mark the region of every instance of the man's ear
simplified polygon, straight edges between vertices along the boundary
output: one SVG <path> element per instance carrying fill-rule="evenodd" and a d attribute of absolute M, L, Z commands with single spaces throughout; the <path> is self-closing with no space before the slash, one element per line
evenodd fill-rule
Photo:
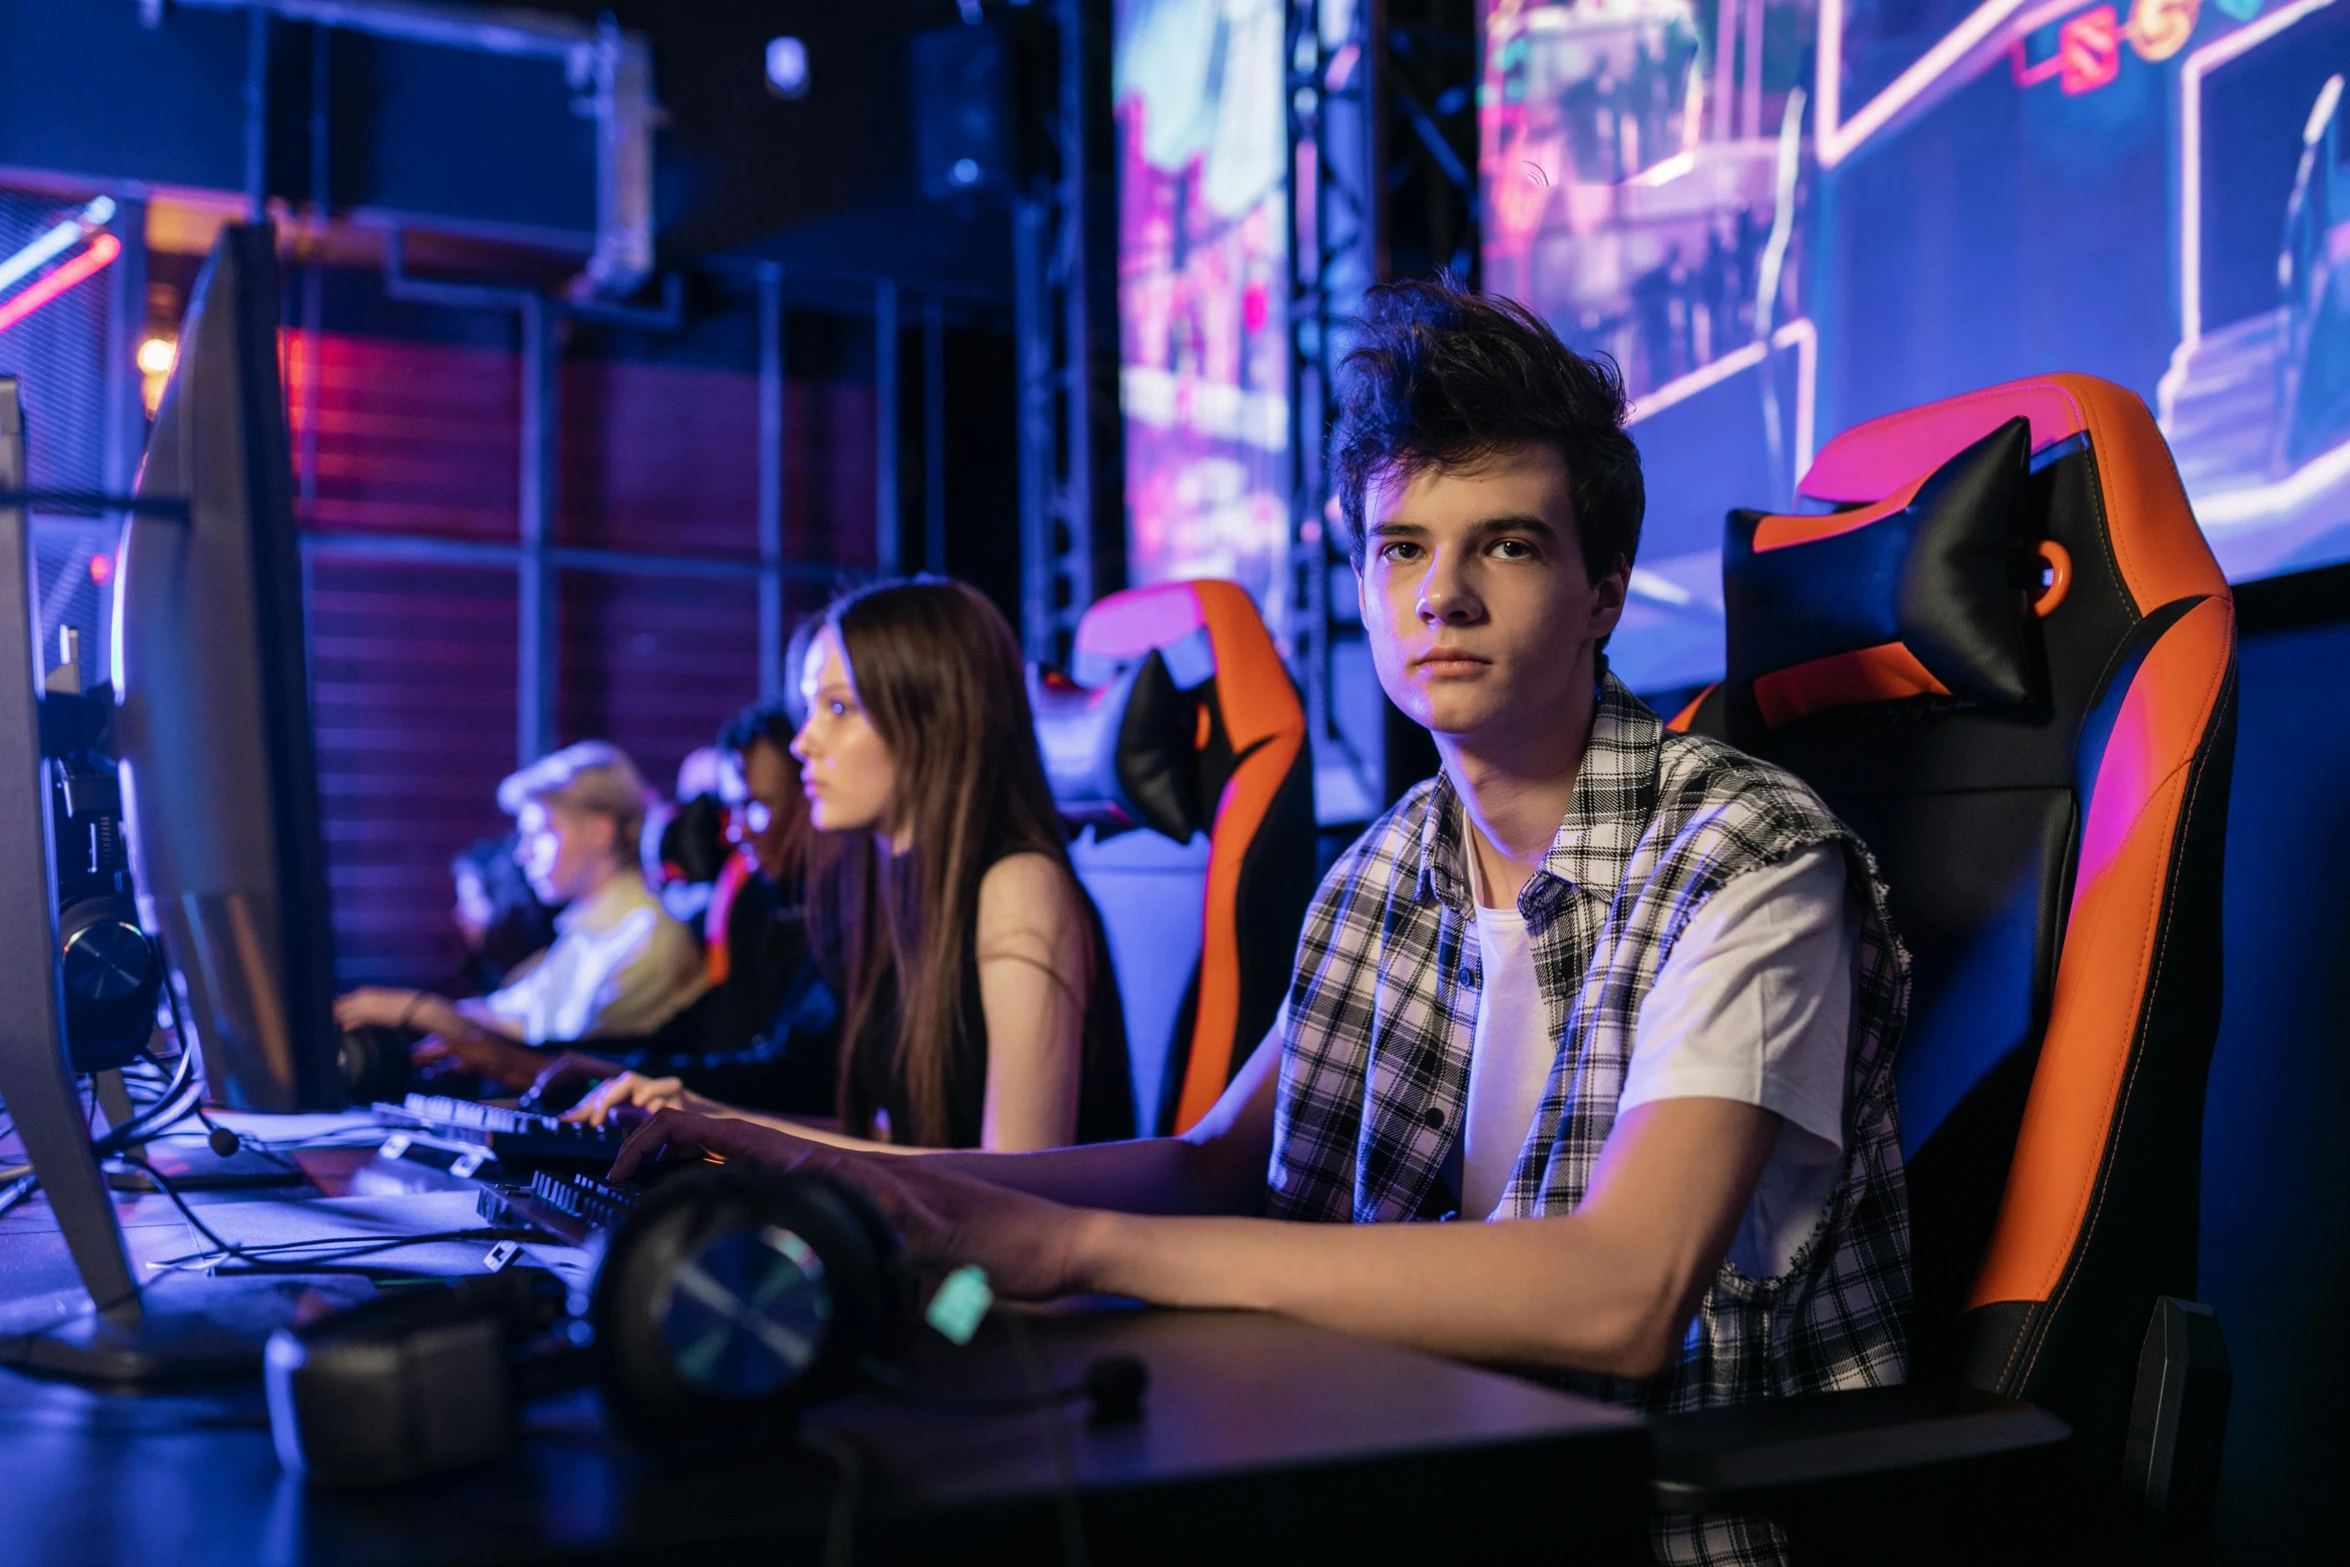
<path fill-rule="evenodd" d="M 1609 570 L 1594 583 L 1594 598 L 1590 628 L 1595 637 L 1603 639 L 1611 634 L 1621 620 L 1626 604 L 1631 566 L 1628 560 L 1619 553 L 1615 558 Z"/>

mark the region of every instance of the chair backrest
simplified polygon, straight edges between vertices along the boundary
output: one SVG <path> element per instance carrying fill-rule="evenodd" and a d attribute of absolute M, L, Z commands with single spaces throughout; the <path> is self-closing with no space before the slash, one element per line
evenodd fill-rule
<path fill-rule="evenodd" d="M 1914 968 L 1909 1028 L 1895 1058 L 1913 1227 L 1915 1374 L 2030 1398 L 2066 1416 L 2096 1458 L 2118 1461 L 2141 1342 L 2157 1295 L 2194 1295 L 2203 1094 L 2220 1008 L 2221 863 L 2234 733 L 2233 599 L 2191 514 L 2167 449 L 2138 397 L 2092 377 L 2050 374 L 1868 422 L 1830 443 L 1799 487 L 1810 515 L 1731 514 L 1725 546 L 1728 675 L 1675 723 L 1721 736 L 1806 778 L 1878 854 Z"/>
<path fill-rule="evenodd" d="M 1068 687 L 1039 683 L 1039 728 L 1057 799 L 1073 819 L 1093 824 L 1072 848 L 1072 859 L 1101 911 L 1117 958 L 1144 1131 L 1188 1130 L 1213 1104 L 1278 1013 L 1317 870 L 1311 756 L 1303 705 L 1253 602 L 1237 583 L 1203 580 L 1147 586 L 1110 595 L 1088 608 L 1077 629 Z M 1188 973 L 1180 991 L 1168 979 Z"/>

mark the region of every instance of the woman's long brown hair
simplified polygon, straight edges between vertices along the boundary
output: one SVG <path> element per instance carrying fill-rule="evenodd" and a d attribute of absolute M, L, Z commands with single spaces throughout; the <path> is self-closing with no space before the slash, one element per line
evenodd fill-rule
<path fill-rule="evenodd" d="M 841 834 L 827 874 L 810 878 L 812 920 L 842 936 L 848 996 L 837 1094 L 844 1127 L 870 1136 L 873 1107 L 856 1102 L 850 1067 L 857 1039 L 894 984 L 899 1007 L 895 1064 L 914 1124 L 890 1129 L 894 1141 L 946 1146 L 956 1073 L 973 1069 L 979 1057 L 965 1048 L 964 975 L 975 937 L 980 883 L 991 864 L 1013 853 L 1042 853 L 1074 876 L 1038 749 L 1021 653 L 1008 622 L 980 592 L 960 582 L 923 578 L 872 585 L 838 599 L 827 612 L 863 709 L 890 753 L 896 779 L 891 818 L 880 833 Z M 1074 998 L 1082 1008 L 1091 987 L 1083 976 L 1069 976 Z M 900 835 L 905 852 L 885 852 L 880 839 Z M 1106 964 L 1097 931 L 1093 963 Z"/>

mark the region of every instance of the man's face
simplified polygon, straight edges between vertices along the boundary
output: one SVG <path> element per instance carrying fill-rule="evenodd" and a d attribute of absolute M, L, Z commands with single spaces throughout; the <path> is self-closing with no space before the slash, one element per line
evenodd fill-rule
<path fill-rule="evenodd" d="M 593 891 L 599 875 L 608 868 L 613 855 L 615 823 L 599 813 L 580 811 L 559 803 L 526 801 L 517 817 L 516 859 L 541 902 L 555 908 Z"/>
<path fill-rule="evenodd" d="M 1613 629 L 1622 612 L 1628 567 L 1592 582 L 1576 536 L 1571 487 L 1565 461 L 1553 447 L 1528 445 L 1509 449 L 1462 468 L 1431 467 L 1369 485 L 1364 500 L 1365 548 L 1359 587 L 1363 617 L 1382 687 L 1401 710 L 1437 735 L 1469 742 L 1526 734 L 1571 713 L 1577 683 L 1589 687 L 1596 643 Z"/>

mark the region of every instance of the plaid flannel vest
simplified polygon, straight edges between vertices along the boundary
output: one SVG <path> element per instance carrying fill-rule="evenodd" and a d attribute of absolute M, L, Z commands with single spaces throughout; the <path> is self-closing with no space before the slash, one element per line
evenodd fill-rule
<path fill-rule="evenodd" d="M 1821 843 L 1840 843 L 1865 914 L 1857 958 L 1842 1174 L 1815 1232 L 1782 1277 L 1754 1280 L 1724 1262 L 1672 1368 L 1647 1382 L 1570 1378 L 1574 1388 L 1655 1413 L 1902 1380 L 1909 1295 L 1908 1224 L 1890 1060 L 1907 1011 L 1908 970 L 1872 856 L 1807 787 L 1783 771 L 1707 738 L 1673 734 L 1612 675 L 1606 675 L 1567 818 L 1519 902 L 1532 941 L 1539 987 L 1560 1047 L 1504 1200 L 1510 1217 L 1570 1213 L 1581 1201 L 1616 1115 L 1641 1006 L 1694 912 L 1727 881 Z M 1461 814 L 1448 778 L 1419 785 L 1355 843 L 1326 876 L 1305 924 L 1287 1008 L 1269 1185 L 1269 1212 L 1298 1220 L 1406 1221 L 1441 1205 L 1440 1172 L 1464 1122 L 1480 978 Z"/>

